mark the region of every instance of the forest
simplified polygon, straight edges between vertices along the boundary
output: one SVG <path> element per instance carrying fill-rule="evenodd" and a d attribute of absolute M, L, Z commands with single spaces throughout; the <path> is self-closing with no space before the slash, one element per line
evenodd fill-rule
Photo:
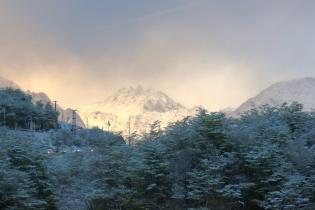
<path fill-rule="evenodd" d="M 43 104 L 42 101 L 38 101 L 33 104 L 31 96 L 26 94 L 19 89 L 14 89 L 9 87 L 0 89 L 0 111 L 2 116 L 0 121 L 2 126 L 6 126 L 12 129 L 28 129 L 32 128 L 37 130 L 41 130 L 48 129 L 56 127 L 56 119 L 59 114 L 57 110 L 56 112 L 50 103 Z"/>
<path fill-rule="evenodd" d="M 291 209 L 315 209 L 315 111 L 303 111 L 303 105 L 295 102 L 274 107 L 267 106 L 255 107 L 236 118 L 228 118 L 222 112 L 209 112 L 200 108 L 197 115 L 193 117 L 186 117 L 161 129 L 158 121 L 152 124 L 150 132 L 133 133 L 130 137 L 124 137 L 119 133 L 109 133 L 97 128 L 80 130 L 75 137 L 69 130 L 61 129 L 50 133 L 52 144 L 61 148 L 72 146 L 92 149 L 84 151 L 48 154 L 31 134 L 11 130 L 4 126 L 0 127 L 0 209 L 75 209 L 98 210 L 104 209 L 137 210 L 165 210 L 178 209 L 201 210 L 210 209 L 214 210 Z"/>

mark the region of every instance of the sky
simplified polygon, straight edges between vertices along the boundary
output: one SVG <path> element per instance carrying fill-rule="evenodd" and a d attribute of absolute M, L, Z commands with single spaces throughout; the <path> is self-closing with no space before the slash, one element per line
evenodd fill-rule
<path fill-rule="evenodd" d="M 26 90 L 37 92 L 44 92 L 64 108 L 77 108 L 104 100 L 122 87 L 136 87 L 140 84 L 145 88 L 160 90 L 173 99 L 188 108 L 200 105 L 210 111 L 216 111 L 228 107 L 238 107 L 245 101 L 276 82 L 315 76 L 315 1 L 309 0 L 263 0 L 259 1 L 241 0 L 161 0 L 157 1 L 139 0 L 49 0 L 45 1 L 35 0 L 0 0 L 0 76 L 13 81 Z"/>

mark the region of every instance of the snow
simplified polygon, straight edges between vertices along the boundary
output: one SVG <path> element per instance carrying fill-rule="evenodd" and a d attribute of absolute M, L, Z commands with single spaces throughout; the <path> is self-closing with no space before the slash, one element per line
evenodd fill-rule
<path fill-rule="evenodd" d="M 315 107 L 315 78 L 309 77 L 300 79 L 280 82 L 274 84 L 262 91 L 254 97 L 249 99 L 245 102 L 239 107 L 237 108 L 235 112 L 230 115 L 235 116 L 239 113 L 242 113 L 250 109 L 251 109 L 253 102 L 257 108 L 258 107 L 267 104 L 271 106 L 278 106 L 285 102 L 290 104 L 294 101 L 296 101 L 303 104 L 304 110 L 308 111 Z"/>
<path fill-rule="evenodd" d="M 175 102 L 162 92 L 149 88 L 145 89 L 140 85 L 136 88 L 127 88 L 123 87 L 103 101 L 99 102 L 78 109 L 78 114 L 84 118 L 89 118 L 89 126 L 96 126 L 108 129 L 107 124 L 109 120 L 111 124 L 110 129 L 112 131 L 122 131 L 126 133 L 128 130 L 128 122 L 130 122 L 131 128 L 131 132 L 135 131 L 148 130 L 150 124 L 157 120 L 161 122 L 161 127 L 166 127 L 169 122 L 173 122 L 181 119 L 185 116 L 191 115 L 189 116 L 195 115 L 196 108 L 189 110 L 180 104 Z"/>
<path fill-rule="evenodd" d="M 13 88 L 22 90 L 22 88 L 12 81 L 6 79 L 0 76 L 0 88 L 11 87 Z"/>
<path fill-rule="evenodd" d="M 219 110 L 220 112 L 227 113 L 233 112 L 237 109 L 232 107 L 227 107 L 227 108 Z"/>

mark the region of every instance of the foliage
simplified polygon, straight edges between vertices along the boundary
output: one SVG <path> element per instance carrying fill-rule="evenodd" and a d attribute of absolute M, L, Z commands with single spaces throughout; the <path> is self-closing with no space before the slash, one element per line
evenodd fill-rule
<path fill-rule="evenodd" d="M 135 147 L 115 148 L 107 154 L 98 173 L 92 180 L 100 180 L 96 186 L 101 186 L 96 193 L 90 195 L 93 202 L 100 209 L 105 206 L 109 209 L 231 209 L 305 209 L 314 208 L 314 187 L 311 183 L 314 179 L 314 136 L 315 120 L 313 112 L 302 112 L 302 104 L 294 103 L 290 105 L 284 104 L 278 107 L 265 106 L 251 109 L 236 119 L 225 117 L 223 113 L 214 112 L 210 113 L 200 108 L 198 114 L 195 118 L 186 117 L 182 120 L 171 124 L 163 131 L 159 129 L 158 122 L 152 124 L 150 132 L 139 135 L 140 139 Z"/>
<path fill-rule="evenodd" d="M 51 103 L 43 104 L 39 101 L 34 104 L 32 102 L 32 97 L 26 94 L 22 91 L 18 89 L 6 88 L 2 88 L 4 89 L 0 89 L 0 109 L 3 117 L 1 123 L 3 125 L 13 128 L 19 127 L 24 128 L 30 128 L 30 124 L 31 122 L 35 123 L 37 129 L 50 128 L 54 128 L 55 119 L 58 117 L 59 113 L 54 110 Z"/>
<path fill-rule="evenodd" d="M 93 127 L 92 129 L 81 129 L 76 132 L 76 135 L 73 135 L 71 131 L 66 129 L 60 129 L 56 131 L 51 133 L 51 138 L 53 145 L 57 146 L 58 147 L 69 146 L 86 147 L 90 146 L 99 148 L 101 151 L 104 147 L 108 146 L 125 144 L 125 142 L 123 138 L 122 138 L 120 134 L 113 134 L 102 130 L 97 127 Z"/>
<path fill-rule="evenodd" d="M 6 128 L 1 128 L 1 144 L 2 146 L 0 150 L 0 178 L 0 208 L 17 209 L 56 209 L 55 202 L 54 185 L 54 181 L 47 167 L 48 160 L 47 157 L 38 146 L 32 144 L 32 138 L 16 132 L 7 130 Z"/>
<path fill-rule="evenodd" d="M 186 117 L 179 121 L 171 123 L 164 129 L 160 129 L 158 121 L 152 123 L 150 132 L 133 133 L 130 139 L 130 144 L 125 144 L 120 135 L 108 133 L 96 128 L 78 131 L 76 138 L 68 130 L 60 130 L 52 133 L 52 142 L 54 146 L 63 146 L 92 147 L 96 149 L 94 153 L 75 153 L 57 154 L 45 159 L 39 152 L 36 156 L 32 149 L 17 142 L 8 130 L 2 130 L 13 143 L 1 150 L 0 173 L 0 183 L 1 207 L 16 204 L 16 208 L 32 208 L 36 205 L 49 205 L 49 198 L 59 209 L 166 209 L 258 209 L 315 209 L 315 139 L 315 112 L 305 112 L 301 104 L 293 103 L 274 107 L 267 106 L 255 107 L 236 118 L 228 118 L 221 112 L 209 112 L 200 108 L 196 117 Z M 19 181 L 8 185 L 14 179 Z M 54 181 L 48 177 L 55 177 Z M 57 194 L 59 201 L 55 200 Z"/>

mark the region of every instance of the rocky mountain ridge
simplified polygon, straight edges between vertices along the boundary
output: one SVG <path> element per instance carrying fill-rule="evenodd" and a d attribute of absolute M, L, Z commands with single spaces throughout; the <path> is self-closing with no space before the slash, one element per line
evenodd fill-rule
<path fill-rule="evenodd" d="M 237 117 L 239 114 L 251 109 L 253 103 L 257 107 L 267 104 L 271 106 L 278 106 L 285 102 L 289 104 L 295 101 L 303 104 L 304 110 L 309 111 L 315 108 L 315 78 L 311 77 L 307 77 L 305 78 L 278 82 L 263 90 L 258 94 L 254 97 L 249 99 L 238 107 L 235 111 L 227 113 L 228 116 Z"/>
<path fill-rule="evenodd" d="M 181 119 L 185 116 L 192 116 L 196 114 L 197 106 L 191 109 L 187 109 L 181 104 L 176 102 L 160 91 L 149 88 L 145 89 L 140 84 L 137 88 L 129 87 L 130 88 L 123 87 L 103 101 L 95 103 L 85 107 L 79 108 L 78 112 L 82 117 L 87 118 L 90 126 L 99 126 L 97 127 L 108 129 L 108 121 L 110 124 L 110 131 L 122 131 L 127 134 L 130 122 L 130 128 L 131 132 L 135 131 L 148 130 L 151 124 L 158 120 L 160 123 L 161 127 L 166 127 L 169 122 L 173 122 Z"/>

